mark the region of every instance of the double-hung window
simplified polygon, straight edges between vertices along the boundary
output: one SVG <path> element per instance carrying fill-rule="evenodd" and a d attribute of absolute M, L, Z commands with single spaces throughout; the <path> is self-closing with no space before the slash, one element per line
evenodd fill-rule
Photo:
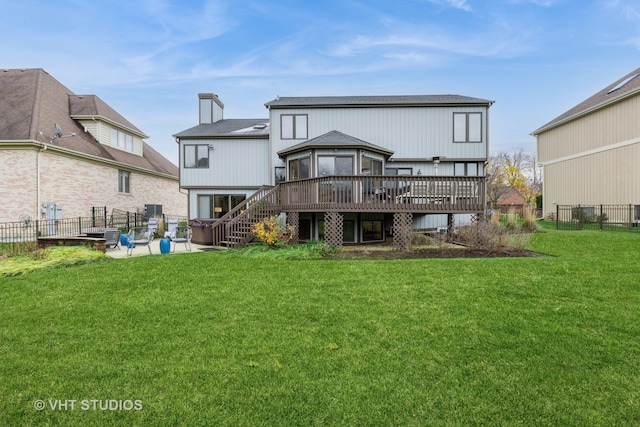
<path fill-rule="evenodd" d="M 452 142 L 459 142 L 463 143 L 468 142 L 482 142 L 482 113 L 453 113 L 454 141 Z"/>
<path fill-rule="evenodd" d="M 209 149 L 208 145 L 197 145 L 186 144 L 184 147 L 184 168 L 209 168 Z"/>
<path fill-rule="evenodd" d="M 307 125 L 308 119 L 308 115 L 304 114 L 284 114 L 280 116 L 281 118 L 281 139 L 307 139 L 308 137 Z"/>
<path fill-rule="evenodd" d="M 118 192 L 120 193 L 129 194 L 130 192 L 130 172 L 122 170 L 118 170 Z"/>

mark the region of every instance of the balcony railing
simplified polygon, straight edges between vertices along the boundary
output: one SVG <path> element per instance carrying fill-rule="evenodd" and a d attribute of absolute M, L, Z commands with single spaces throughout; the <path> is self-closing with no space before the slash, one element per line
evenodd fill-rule
<path fill-rule="evenodd" d="M 277 188 L 278 205 L 283 211 L 312 212 L 340 211 L 345 212 L 401 212 L 424 213 L 476 213 L 485 211 L 485 177 L 418 176 L 327 176 L 325 177 L 283 182 Z"/>

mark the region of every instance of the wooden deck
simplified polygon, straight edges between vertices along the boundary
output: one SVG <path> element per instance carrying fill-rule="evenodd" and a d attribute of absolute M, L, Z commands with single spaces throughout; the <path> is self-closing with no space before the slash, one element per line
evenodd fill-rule
<path fill-rule="evenodd" d="M 281 183 L 276 189 L 275 202 L 283 212 L 390 212 L 433 213 L 479 213 L 484 211 L 485 201 L 485 177 L 434 177 L 412 176 L 329 176 Z"/>
<path fill-rule="evenodd" d="M 485 177 L 434 177 L 412 176 L 328 176 L 281 183 L 275 187 L 264 186 L 225 215 L 212 224 L 213 244 L 234 247 L 245 245 L 252 238 L 252 226 L 266 217 L 278 215 L 282 212 L 351 212 L 448 214 L 461 213 L 475 214 L 484 212 L 485 200 Z"/>

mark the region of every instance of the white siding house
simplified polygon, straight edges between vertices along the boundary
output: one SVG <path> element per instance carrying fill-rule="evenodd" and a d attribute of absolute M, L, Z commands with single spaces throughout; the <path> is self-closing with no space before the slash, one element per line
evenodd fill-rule
<path fill-rule="evenodd" d="M 345 218 L 344 242 L 380 241 L 393 233 L 393 214 L 400 212 L 411 213 L 414 228 L 424 229 L 451 226 L 452 222 L 462 223 L 484 212 L 484 176 L 489 144 L 488 127 L 491 101 L 455 95 L 312 97 L 281 97 L 266 103 L 268 119 L 223 119 L 223 105 L 214 94 L 199 94 L 201 117 L 209 118 L 214 105 L 220 109 L 210 123 L 205 122 L 175 135 L 180 147 L 180 185 L 189 191 L 190 218 L 194 218 L 209 214 L 213 218 L 222 218 L 237 205 L 244 203 L 260 188 L 278 186 L 277 206 L 285 213 L 296 213 L 302 240 L 324 238 L 324 213 L 337 210 Z M 305 187 L 293 188 L 295 182 Z"/>

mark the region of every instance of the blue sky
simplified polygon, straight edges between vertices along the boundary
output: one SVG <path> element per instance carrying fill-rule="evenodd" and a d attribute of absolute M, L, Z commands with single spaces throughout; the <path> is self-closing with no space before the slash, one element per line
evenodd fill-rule
<path fill-rule="evenodd" d="M 76 94 L 96 94 L 151 137 L 146 141 L 176 164 L 178 147 L 171 135 L 198 124 L 197 93 L 216 92 L 225 105 L 225 118 L 267 118 L 265 103 L 279 96 L 458 94 L 496 101 L 490 111 L 490 153 L 522 149 L 535 153 L 535 140 L 529 133 L 601 89 L 640 66 L 640 0 L 324 0 L 310 1 L 276 0 L 195 1 L 141 0 L 119 1 L 93 0 L 23 0 L 4 4 L 0 15 L 2 68 L 43 68 Z"/>

